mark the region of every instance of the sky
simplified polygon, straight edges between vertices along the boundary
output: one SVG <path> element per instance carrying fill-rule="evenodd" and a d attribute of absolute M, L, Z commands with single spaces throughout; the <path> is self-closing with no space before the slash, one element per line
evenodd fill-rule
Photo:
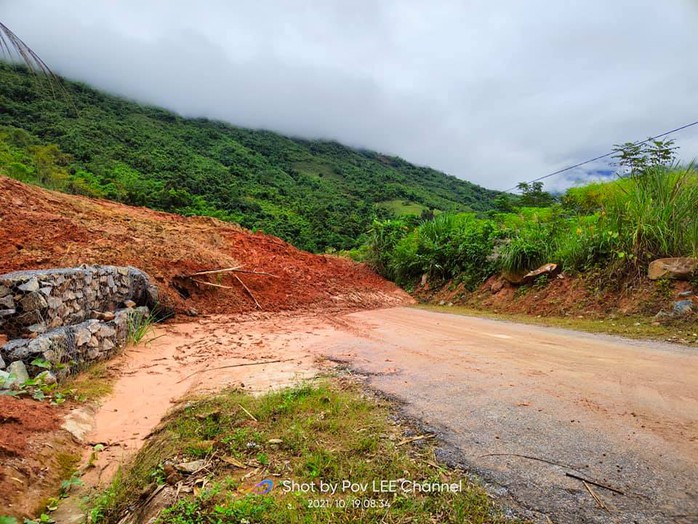
<path fill-rule="evenodd" d="M 129 98 L 170 109 L 182 115 L 223 120 L 239 126 L 267 129 L 293 136 L 329 139 L 398 156 L 495 189 L 506 190 L 517 184 L 610 151 L 614 144 L 644 139 L 698 119 L 698 1 L 692 0 L 349 0 L 195 0 L 0 0 L 0 19 L 38 53 L 55 72 Z M 546 189 L 557 190 L 612 169 L 604 160 L 547 180 Z M 674 135 L 684 162 L 698 157 L 698 130 L 698 126 Z"/>

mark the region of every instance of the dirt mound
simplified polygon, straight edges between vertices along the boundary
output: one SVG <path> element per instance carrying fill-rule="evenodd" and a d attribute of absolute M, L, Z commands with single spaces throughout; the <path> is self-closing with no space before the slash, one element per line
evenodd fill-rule
<path fill-rule="evenodd" d="M 0 457 L 18 455 L 27 448 L 27 437 L 37 432 L 44 432 L 54 430 L 59 426 L 59 417 L 55 409 L 47 404 L 41 404 L 28 400 L 22 400 L 6 396 L 0 396 Z"/>
<path fill-rule="evenodd" d="M 368 308 L 402 304 L 410 300 L 406 294 L 364 266 L 339 257 L 311 254 L 297 249 L 278 238 L 245 230 L 236 225 L 205 217 L 186 217 L 99 200 L 53 192 L 0 176 L 0 273 L 23 269 L 34 269 L 85 264 L 133 265 L 149 273 L 169 303 L 181 312 L 194 309 L 200 313 L 238 313 L 257 309 L 252 296 L 258 301 L 264 311 L 291 310 L 310 307 L 324 309 Z M 198 283 L 180 277 L 199 271 L 227 268 L 241 266 L 248 271 L 264 272 L 275 276 L 237 273 L 249 290 L 250 294 L 233 274 L 208 275 L 200 278 L 216 286 Z"/>
<path fill-rule="evenodd" d="M 47 494 L 53 495 L 62 479 L 70 472 L 79 457 L 76 451 L 76 446 L 65 431 L 59 429 L 65 409 L 29 399 L 19 399 L 7 396 L 0 396 L 0 515 L 10 514 L 19 517 L 32 517 L 45 501 Z"/>

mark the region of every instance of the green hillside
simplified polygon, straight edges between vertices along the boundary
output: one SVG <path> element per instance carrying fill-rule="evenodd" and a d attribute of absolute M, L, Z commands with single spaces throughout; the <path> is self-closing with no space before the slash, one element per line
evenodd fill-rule
<path fill-rule="evenodd" d="M 265 131 L 248 130 L 208 119 L 188 119 L 159 108 L 149 107 L 104 93 L 79 83 L 65 82 L 66 96 L 51 92 L 49 83 L 18 68 L 0 63 L 0 172 L 18 179 L 64 191 L 103 197 L 130 204 L 189 215 L 210 215 L 279 236 L 306 250 L 347 249 L 360 245 L 374 218 L 388 218 L 399 213 L 412 214 L 425 210 L 460 212 L 489 210 L 497 193 L 429 168 L 416 166 L 398 158 L 350 148 L 334 142 L 296 139 Z"/>

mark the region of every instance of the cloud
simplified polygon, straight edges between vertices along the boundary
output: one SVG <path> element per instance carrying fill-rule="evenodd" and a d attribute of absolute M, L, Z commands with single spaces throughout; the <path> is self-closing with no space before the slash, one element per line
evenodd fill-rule
<path fill-rule="evenodd" d="M 397 155 L 500 190 L 608 151 L 616 143 L 640 139 L 698 119 L 698 68 L 692 67 L 698 48 L 698 7 L 690 0 L 542 1 L 435 0 L 429 4 L 416 0 L 314 0 L 238 2 L 219 0 L 128 0 L 95 2 L 88 0 L 28 0 L 0 5 L 0 18 L 38 52 L 57 72 L 118 94 L 171 109 L 183 115 L 221 119 L 242 126 L 269 129 L 296 136 L 325 138 Z M 698 157 L 698 126 L 676 136 L 683 158 Z M 609 165 L 603 163 L 572 175 L 550 178 L 550 187 L 558 189 Z"/>

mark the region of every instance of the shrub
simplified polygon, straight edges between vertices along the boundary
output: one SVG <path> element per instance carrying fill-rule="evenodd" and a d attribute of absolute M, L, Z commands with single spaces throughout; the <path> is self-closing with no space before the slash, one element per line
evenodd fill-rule
<path fill-rule="evenodd" d="M 611 260 L 618 258 L 619 246 L 619 233 L 604 228 L 604 224 L 599 214 L 572 219 L 568 228 L 559 232 L 557 236 L 556 249 L 553 259 L 557 262 L 562 264 L 565 270 L 585 270 L 597 267 Z"/>
<path fill-rule="evenodd" d="M 472 288 L 483 281 L 494 272 L 495 268 L 490 256 L 493 250 L 497 230 L 493 221 L 478 219 L 473 214 L 442 214 L 423 224 L 412 233 L 400 241 L 395 247 L 391 262 L 391 271 L 400 283 L 405 283 L 426 273 L 431 277 L 443 280 L 457 278 L 465 283 L 466 287 Z"/>
<path fill-rule="evenodd" d="M 388 278 L 394 277 L 389 269 L 392 252 L 396 245 L 405 235 L 408 229 L 405 223 L 399 219 L 393 219 L 382 221 L 374 220 L 371 228 L 369 231 L 369 238 L 365 255 L 365 260 L 375 271 Z"/>
<path fill-rule="evenodd" d="M 514 274 L 525 273 L 549 261 L 553 251 L 553 237 L 552 228 L 545 224 L 535 224 L 515 232 L 513 236 L 504 241 L 498 250 L 496 259 L 499 267 L 502 271 Z"/>

